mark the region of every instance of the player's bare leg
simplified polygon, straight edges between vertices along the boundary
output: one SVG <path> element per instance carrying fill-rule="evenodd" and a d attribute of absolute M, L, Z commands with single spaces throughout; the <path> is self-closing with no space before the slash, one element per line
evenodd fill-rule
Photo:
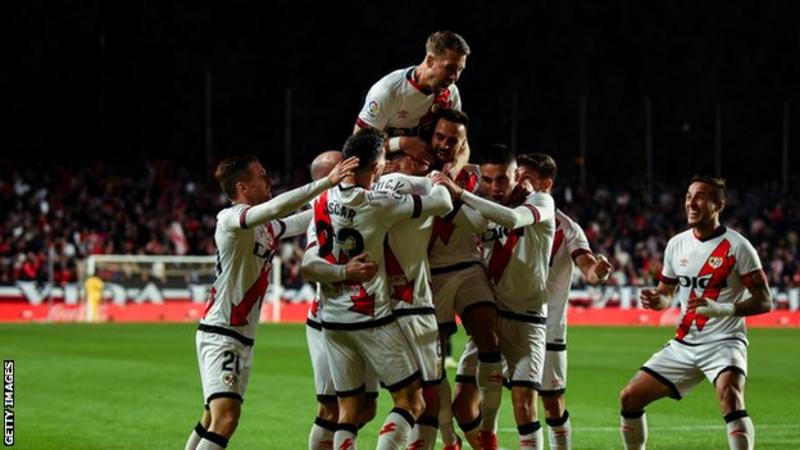
<path fill-rule="evenodd" d="M 443 368 L 443 376 L 442 380 L 438 386 L 438 418 L 439 428 L 444 450 L 450 450 L 459 448 L 460 441 L 454 430 L 453 421 L 452 402 L 453 402 L 450 383 L 445 370 Z"/>
<path fill-rule="evenodd" d="M 391 393 L 394 404 L 394 408 L 390 412 L 381 428 L 377 445 L 376 450 L 400 450 L 405 448 L 405 445 L 417 419 L 422 413 L 425 407 L 419 380 L 416 380 L 410 384 L 392 392 Z"/>
<path fill-rule="evenodd" d="M 232 398 L 223 397 L 214 399 L 209 402 L 210 414 L 211 420 L 207 431 L 197 446 L 196 450 L 217 450 L 226 448 L 228 441 L 234 432 L 237 426 L 241 411 L 241 400 Z"/>
<path fill-rule="evenodd" d="M 670 395 L 671 391 L 669 387 L 645 371 L 638 371 L 631 381 L 623 389 L 620 394 L 621 412 L 621 425 L 620 430 L 625 450 L 644 449 L 647 438 L 647 423 L 644 408 L 651 403 L 659 399 Z"/>
<path fill-rule="evenodd" d="M 478 436 L 482 419 L 480 411 L 480 400 L 478 388 L 474 381 L 465 381 L 457 381 L 455 387 L 455 396 L 453 400 L 452 411 L 458 424 L 464 434 L 465 439 L 473 449 L 479 449 L 482 447 Z"/>
<path fill-rule="evenodd" d="M 745 376 L 737 370 L 725 370 L 717 377 L 715 385 L 721 411 L 725 419 L 730 449 L 735 450 L 752 450 L 754 446 L 754 426 L 746 411 L 744 402 Z"/>
<path fill-rule="evenodd" d="M 200 441 L 207 431 L 211 421 L 211 416 L 209 410 L 205 409 L 202 415 L 200 420 L 190 435 L 185 445 L 185 450 L 195 450 Z"/>
<path fill-rule="evenodd" d="M 542 392 L 540 395 L 545 412 L 546 423 L 548 424 L 549 434 L 550 448 L 554 450 L 567 450 L 571 449 L 571 425 L 569 419 L 569 414 L 566 409 L 565 400 L 563 393 L 557 393 L 555 394 Z"/>
<path fill-rule="evenodd" d="M 310 433 L 308 445 L 309 450 L 321 450 L 333 448 L 334 435 L 338 418 L 338 404 L 336 400 L 329 401 L 321 399 L 318 403 L 317 415 Z"/>
<path fill-rule="evenodd" d="M 484 439 L 491 441 L 496 441 L 497 416 L 502 396 L 502 380 L 503 382 L 501 355 L 499 349 L 499 340 L 496 330 L 497 313 L 494 303 L 483 304 L 479 303 L 470 308 L 466 308 L 462 315 L 465 325 L 478 349 L 478 366 L 476 380 L 480 396 L 480 411 L 482 418 L 481 431 L 487 435 Z"/>
<path fill-rule="evenodd" d="M 537 412 L 536 407 L 537 393 L 532 387 L 522 386 L 514 386 L 512 383 L 511 394 L 515 419 L 520 437 L 519 444 L 520 450 L 543 450 L 543 435 L 540 422 L 537 419 Z"/>
<path fill-rule="evenodd" d="M 439 409 L 439 384 L 422 386 L 422 395 L 425 406 L 423 411 L 417 420 L 408 442 L 408 448 L 415 450 L 432 450 L 436 443 L 436 437 L 439 427 L 439 421 L 438 417 Z"/>
<path fill-rule="evenodd" d="M 354 395 L 342 396 L 338 396 L 338 420 L 334 437 L 334 448 L 356 448 L 357 436 L 361 419 L 363 417 L 362 408 L 364 404 L 363 392 Z"/>

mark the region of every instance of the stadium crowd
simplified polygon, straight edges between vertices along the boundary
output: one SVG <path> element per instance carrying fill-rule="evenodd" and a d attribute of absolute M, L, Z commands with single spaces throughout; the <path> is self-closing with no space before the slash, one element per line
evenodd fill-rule
<path fill-rule="evenodd" d="M 76 281 L 79 260 L 91 254 L 205 255 L 214 254 L 213 233 L 216 213 L 226 205 L 227 200 L 204 172 L 179 166 L 167 160 L 124 165 L 97 161 L 78 167 L 66 167 L 49 164 L 23 168 L 6 159 L 0 163 L 0 285 L 13 285 L 17 280 L 47 282 L 50 276 L 50 254 L 53 262 L 53 278 L 56 283 Z M 578 187 L 579 183 L 561 180 L 555 195 L 559 207 L 583 225 L 593 248 L 611 258 L 616 269 L 611 283 L 638 286 L 653 285 L 660 270 L 663 249 L 669 237 L 686 226 L 682 204 L 684 185 L 655 186 L 651 191 L 635 184 L 610 186 L 590 183 L 588 187 Z M 783 194 L 777 186 L 769 184 L 747 188 L 732 185 L 723 223 L 745 233 L 760 252 L 771 286 L 800 287 L 800 200 L 796 193 Z M 302 245 L 300 238 L 285 243 L 282 249 L 284 287 L 298 289 L 304 285 L 300 272 Z M 275 194 L 306 181 L 296 174 L 285 177 L 273 173 Z"/>

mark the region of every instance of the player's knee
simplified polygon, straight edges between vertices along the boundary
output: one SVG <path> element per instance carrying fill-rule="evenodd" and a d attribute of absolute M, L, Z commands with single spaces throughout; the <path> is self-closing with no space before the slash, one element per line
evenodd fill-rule
<path fill-rule="evenodd" d="M 628 384 L 620 393 L 620 403 L 622 411 L 637 411 L 642 409 L 644 405 L 642 405 L 641 396 Z"/>
<path fill-rule="evenodd" d="M 210 429 L 219 434 L 225 436 L 229 436 L 234 432 L 238 425 L 239 417 L 240 416 L 239 411 L 231 410 L 225 410 L 212 418 Z"/>
<path fill-rule="evenodd" d="M 743 391 L 740 386 L 733 383 L 726 383 L 717 387 L 717 395 L 721 405 L 725 409 L 733 411 L 733 410 L 742 409 L 741 405 L 743 404 Z"/>
<path fill-rule="evenodd" d="M 338 423 L 338 406 L 336 402 L 319 402 L 318 407 L 317 417 L 332 423 Z"/>
<path fill-rule="evenodd" d="M 457 394 L 453 400 L 451 409 L 454 416 L 459 423 L 467 423 L 475 420 L 479 413 L 479 402 L 478 398 L 472 391 L 466 392 L 463 390 Z"/>
<path fill-rule="evenodd" d="M 484 327 L 476 327 L 477 329 L 472 331 L 471 337 L 475 342 L 480 352 L 494 352 L 499 350 L 499 339 L 493 325 L 492 327 L 488 325 Z"/>
<path fill-rule="evenodd" d="M 565 409 L 563 401 L 563 395 L 559 394 L 560 395 L 553 395 L 541 396 L 544 409 L 548 418 L 559 418 L 563 416 L 563 410 Z"/>
<path fill-rule="evenodd" d="M 365 424 L 369 422 L 375 418 L 377 410 L 377 402 L 376 398 L 370 398 L 365 399 L 364 403 L 364 407 L 361 413 L 361 423 Z"/>

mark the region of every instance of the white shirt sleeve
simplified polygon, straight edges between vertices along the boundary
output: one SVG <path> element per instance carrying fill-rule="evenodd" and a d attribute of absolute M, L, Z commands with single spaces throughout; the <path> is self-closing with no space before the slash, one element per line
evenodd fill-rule
<path fill-rule="evenodd" d="M 284 193 L 266 202 L 251 207 L 244 211 L 239 220 L 239 224 L 241 228 L 246 228 L 262 224 L 271 220 L 280 218 L 304 205 L 325 190 L 332 186 L 327 176 L 321 179 Z"/>
<path fill-rule="evenodd" d="M 573 260 L 581 254 L 588 253 L 592 253 L 587 237 L 581 227 L 576 222 L 571 222 L 565 228 L 565 239 L 570 256 Z"/>
<path fill-rule="evenodd" d="M 484 199 L 466 191 L 462 193 L 462 199 L 465 203 L 474 208 L 486 218 L 508 229 L 515 229 L 554 219 L 554 203 L 550 195 L 539 193 L 534 193 L 528 196 L 522 205 L 512 209 L 488 200 Z"/>
<path fill-rule="evenodd" d="M 453 86 L 452 95 L 452 99 L 451 108 L 455 110 L 462 111 L 462 103 L 459 88 L 455 85 L 451 85 Z"/>
<path fill-rule="evenodd" d="M 757 270 L 762 269 L 762 265 L 760 259 L 756 250 L 749 241 L 745 239 L 741 239 L 740 243 L 736 246 L 735 253 L 737 269 L 737 273 L 740 275 L 745 275 L 753 272 Z"/>
<path fill-rule="evenodd" d="M 673 265 L 674 239 L 670 239 L 670 241 L 668 242 L 664 252 L 664 257 L 661 277 L 661 281 L 667 284 L 675 284 L 676 282 L 677 276 Z"/>
<path fill-rule="evenodd" d="M 362 123 L 379 130 L 384 130 L 388 125 L 390 120 L 399 108 L 397 107 L 396 94 L 393 92 L 392 85 L 381 79 L 371 87 L 367 94 L 364 104 L 359 114 L 357 122 L 361 127 Z"/>
<path fill-rule="evenodd" d="M 401 220 L 413 219 L 444 215 L 452 210 L 452 203 L 449 192 L 442 186 L 434 186 L 429 194 L 425 196 L 404 194 L 396 192 L 370 192 L 371 199 L 380 203 L 383 210 L 380 216 L 388 227 Z"/>
<path fill-rule="evenodd" d="M 283 233 L 276 237 L 279 239 L 293 237 L 301 235 L 306 232 L 313 217 L 313 209 L 308 209 L 308 210 L 277 220 L 282 226 Z"/>
<path fill-rule="evenodd" d="M 459 214 L 463 214 L 470 226 L 473 233 L 478 234 L 482 233 L 488 230 L 488 222 L 486 218 L 473 208 L 465 204 L 459 209 Z"/>
<path fill-rule="evenodd" d="M 303 276 L 307 280 L 322 283 L 331 283 L 346 280 L 346 265 L 340 264 L 332 264 L 319 256 L 319 245 L 310 245 L 304 253 L 301 267 Z"/>

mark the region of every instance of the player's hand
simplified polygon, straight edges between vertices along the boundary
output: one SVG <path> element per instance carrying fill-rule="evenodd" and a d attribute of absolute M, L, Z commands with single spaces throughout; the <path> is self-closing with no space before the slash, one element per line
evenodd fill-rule
<path fill-rule="evenodd" d="M 654 289 L 643 289 L 640 294 L 640 298 L 642 305 L 645 309 L 662 310 L 666 308 L 670 304 L 669 299 L 656 290 Z"/>
<path fill-rule="evenodd" d="M 732 316 L 735 312 L 735 305 L 731 303 L 719 303 L 713 300 L 701 297 L 699 298 L 690 300 L 687 306 L 689 310 L 694 309 L 697 314 L 712 317 L 725 317 Z"/>
<path fill-rule="evenodd" d="M 594 272 L 601 284 L 605 283 L 608 279 L 610 274 L 613 270 L 613 266 L 603 254 L 599 254 L 595 257 L 597 261 L 594 267 Z"/>
<path fill-rule="evenodd" d="M 333 168 L 328 176 L 329 181 L 333 186 L 337 185 L 345 178 L 354 175 L 354 171 L 358 166 L 360 160 L 356 157 L 351 157 L 340 162 Z"/>
<path fill-rule="evenodd" d="M 421 163 L 431 166 L 435 161 L 436 157 L 427 143 L 418 137 L 412 137 L 404 136 L 400 138 L 400 150 L 412 158 Z"/>
<path fill-rule="evenodd" d="M 346 277 L 348 280 L 362 282 L 367 281 L 373 278 L 378 270 L 378 266 L 375 262 L 367 261 L 367 253 L 361 253 L 349 261 L 346 265 Z"/>
<path fill-rule="evenodd" d="M 534 190 L 527 179 L 523 182 L 516 185 L 509 195 L 507 205 L 514 207 L 521 205 L 530 194 Z"/>
<path fill-rule="evenodd" d="M 451 195 L 455 199 L 460 199 L 463 193 L 463 189 L 449 177 L 444 174 L 440 172 L 434 172 L 429 175 L 432 180 L 434 184 L 443 186 L 448 189 Z"/>

